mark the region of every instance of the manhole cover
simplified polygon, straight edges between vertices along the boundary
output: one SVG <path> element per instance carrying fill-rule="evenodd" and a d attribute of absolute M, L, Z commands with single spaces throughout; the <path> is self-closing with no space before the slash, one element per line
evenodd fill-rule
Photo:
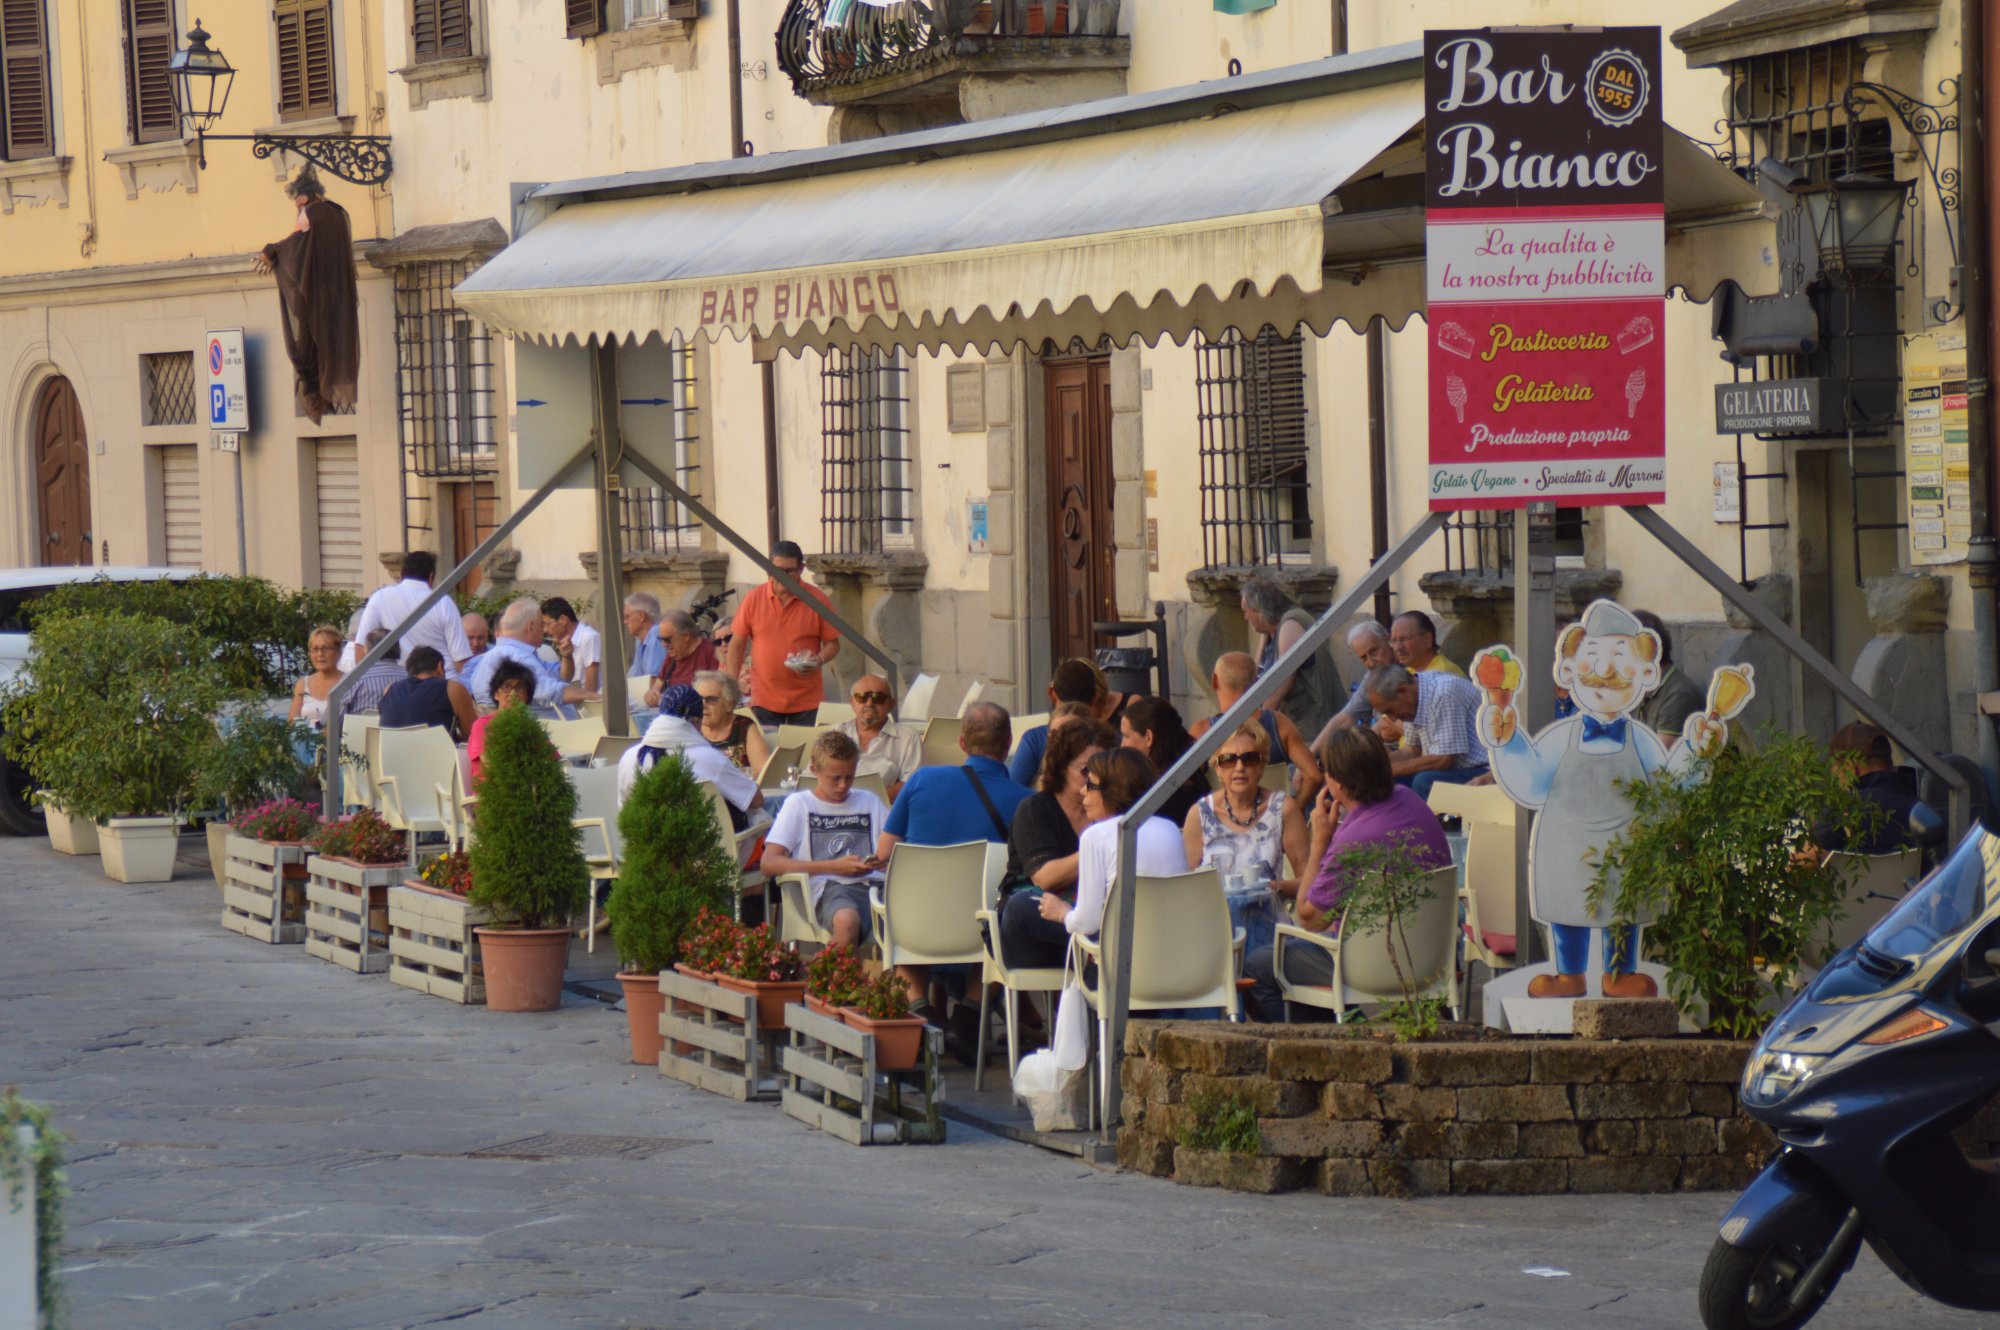
<path fill-rule="evenodd" d="M 706 1142 L 690 1139 L 560 1134 L 542 1134 L 469 1152 L 465 1157 L 475 1159 L 512 1159 L 535 1160 L 575 1158 L 602 1158 L 639 1159 Z"/>

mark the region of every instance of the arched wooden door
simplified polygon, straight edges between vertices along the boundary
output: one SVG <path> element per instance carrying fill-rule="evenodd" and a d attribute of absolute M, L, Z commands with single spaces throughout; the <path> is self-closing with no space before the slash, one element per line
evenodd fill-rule
<path fill-rule="evenodd" d="M 52 565 L 84 565 L 93 563 L 88 440 L 76 394 L 67 379 L 58 377 L 48 382 L 40 392 L 34 415 L 35 476 L 38 510 L 39 543 L 35 552 L 37 563 Z"/>

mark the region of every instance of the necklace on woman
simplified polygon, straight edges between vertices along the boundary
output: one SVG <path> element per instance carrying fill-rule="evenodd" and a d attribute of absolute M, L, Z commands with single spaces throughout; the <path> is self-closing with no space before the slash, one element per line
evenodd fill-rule
<path fill-rule="evenodd" d="M 1251 809 L 1247 815 L 1238 816 L 1231 796 L 1225 790 L 1222 810 L 1226 821 L 1239 829 L 1246 830 L 1253 828 L 1260 812 L 1263 799 L 1261 792 L 1253 797 Z"/>

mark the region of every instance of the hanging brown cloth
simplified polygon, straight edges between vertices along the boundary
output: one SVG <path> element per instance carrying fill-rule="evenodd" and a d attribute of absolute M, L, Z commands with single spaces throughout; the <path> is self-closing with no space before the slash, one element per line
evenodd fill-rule
<path fill-rule="evenodd" d="M 295 393 L 299 410 L 317 425 L 324 414 L 351 412 L 356 400 L 358 372 L 358 297 L 349 218 L 343 207 L 321 197 L 303 210 L 308 227 L 264 248 L 264 255 L 274 267 L 284 318 L 286 349 L 295 369 Z"/>

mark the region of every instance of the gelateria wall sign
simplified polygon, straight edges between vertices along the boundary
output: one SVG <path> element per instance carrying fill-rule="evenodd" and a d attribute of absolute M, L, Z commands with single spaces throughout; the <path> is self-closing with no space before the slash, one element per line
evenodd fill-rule
<path fill-rule="evenodd" d="M 1427 253 L 1431 509 L 1519 507 L 1539 500 L 1579 506 L 1657 503 L 1664 499 L 1664 209 L 1658 28 L 1438 30 L 1426 33 Z"/>

